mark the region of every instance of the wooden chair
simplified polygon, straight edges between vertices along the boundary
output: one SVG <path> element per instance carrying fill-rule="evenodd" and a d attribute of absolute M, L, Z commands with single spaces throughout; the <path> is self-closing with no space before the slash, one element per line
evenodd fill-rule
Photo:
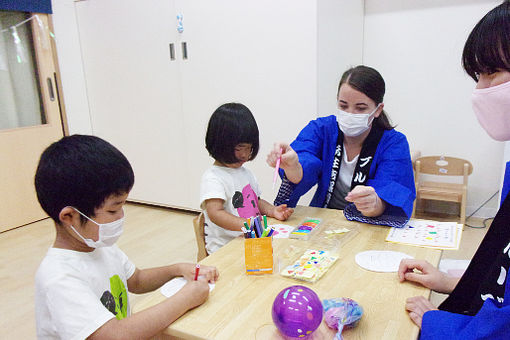
<path fill-rule="evenodd" d="M 200 214 L 193 219 L 193 223 L 194 229 L 197 245 L 198 250 L 197 255 L 197 260 L 198 262 L 208 256 L 208 254 L 205 245 L 205 234 L 204 230 L 205 220 L 203 212 L 200 213 Z"/>
<path fill-rule="evenodd" d="M 429 156 L 418 158 L 415 163 L 415 181 L 417 197 L 414 203 L 413 216 L 414 218 L 417 200 L 437 200 L 442 201 L 455 202 L 460 204 L 460 223 L 464 224 L 465 220 L 467 193 L 468 176 L 473 172 L 473 166 L 469 161 L 458 158 L 442 156 Z M 464 181 L 460 184 L 442 182 L 424 181 L 419 180 L 422 174 L 440 176 L 462 176 Z"/>

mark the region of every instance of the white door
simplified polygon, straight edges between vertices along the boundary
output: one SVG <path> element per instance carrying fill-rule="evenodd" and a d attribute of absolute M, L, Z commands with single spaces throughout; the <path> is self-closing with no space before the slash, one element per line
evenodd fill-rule
<path fill-rule="evenodd" d="M 48 26 L 48 15 L 38 14 L 42 24 L 42 29 L 34 19 L 16 27 L 17 39 L 13 34 L 13 27 L 27 19 L 27 14 L 22 12 L 0 11 L 0 165 L 0 232 L 39 220 L 47 217 L 37 201 L 34 185 L 34 177 L 39 158 L 43 150 L 50 144 L 63 136 L 63 131 L 55 83 L 56 75 Z"/>
<path fill-rule="evenodd" d="M 181 207 L 186 207 L 190 204 L 191 196 L 187 187 L 188 175 L 185 159 L 184 136 L 186 132 L 182 116 L 179 59 L 180 50 L 175 39 L 177 34 L 174 1 L 153 0 L 147 1 L 129 0 L 76 1 L 76 9 L 93 133 L 109 141 L 123 152 L 132 164 L 135 174 L 135 185 L 130 195 L 131 200 Z"/>
<path fill-rule="evenodd" d="M 260 148 L 258 158 L 244 165 L 253 170 L 263 191 L 262 197 L 271 202 L 277 192 L 272 190 L 273 170 L 266 165 L 265 160 L 268 151 L 276 141 L 292 141 L 309 120 L 315 118 L 317 105 L 316 98 L 317 80 L 316 76 L 317 40 L 316 2 L 307 0 L 292 0 L 274 1 L 270 0 L 248 1 L 224 0 L 178 1 L 177 11 L 183 15 L 183 32 L 180 39 L 187 43 L 188 59 L 182 63 L 182 89 L 184 118 L 189 131 L 186 142 L 188 163 L 194 165 L 189 170 L 189 176 L 194 179 L 188 186 L 195 196 L 194 207 L 198 207 L 198 196 L 201 174 L 214 162 L 207 154 L 204 141 L 208 119 L 217 107 L 227 102 L 242 102 L 254 113 L 260 132 Z"/>

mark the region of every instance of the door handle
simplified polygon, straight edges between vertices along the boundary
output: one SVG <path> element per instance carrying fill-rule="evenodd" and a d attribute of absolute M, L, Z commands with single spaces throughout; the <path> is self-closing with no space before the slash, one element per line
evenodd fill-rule
<path fill-rule="evenodd" d="M 52 83 L 52 79 L 49 77 L 47 77 L 47 82 L 49 94 L 49 97 L 51 101 L 55 101 L 55 95 Z"/>
<path fill-rule="evenodd" d="M 169 46 L 170 55 L 170 59 L 171 61 L 175 60 L 175 48 L 174 43 L 170 43 Z"/>
<path fill-rule="evenodd" d="M 187 44 L 186 42 L 182 42 L 181 44 L 182 50 L 182 58 L 183 60 L 187 60 L 188 59 L 188 55 Z"/>

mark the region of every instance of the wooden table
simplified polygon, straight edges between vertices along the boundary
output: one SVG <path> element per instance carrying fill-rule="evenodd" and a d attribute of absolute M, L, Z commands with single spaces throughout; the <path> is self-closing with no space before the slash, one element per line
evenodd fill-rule
<path fill-rule="evenodd" d="M 378 273 L 365 270 L 356 264 L 354 258 L 357 253 L 366 250 L 386 250 L 401 251 L 419 259 L 425 259 L 435 265 L 440 261 L 441 250 L 409 246 L 385 242 L 389 227 L 376 226 L 346 221 L 342 211 L 298 206 L 290 219 L 284 223 L 290 225 L 297 225 L 306 217 L 321 217 L 324 223 L 310 241 L 287 239 L 274 239 L 275 272 L 271 275 L 251 276 L 245 275 L 243 238 L 237 238 L 201 262 L 205 265 L 214 265 L 219 269 L 220 277 L 208 300 L 201 306 L 185 314 L 164 331 L 163 338 L 206 339 L 258 339 L 268 340 L 283 339 L 272 322 L 271 311 L 273 300 L 280 291 L 289 286 L 299 284 L 304 285 L 314 290 L 323 299 L 338 297 L 350 297 L 359 303 L 364 309 L 363 317 L 356 328 L 344 330 L 344 339 L 416 339 L 420 330 L 409 318 L 404 306 L 406 298 L 419 295 L 429 298 L 430 290 L 409 282 L 399 283 L 396 273 Z M 325 250 L 338 250 L 339 259 L 321 279 L 313 284 L 282 277 L 278 271 L 308 248 L 316 249 L 319 245 Z M 152 293 L 133 308 L 133 312 L 140 311 L 164 300 L 164 296 L 158 290 Z M 330 330 L 323 321 L 310 339 L 332 339 L 335 332 Z M 324 231 L 344 227 L 352 230 L 342 236 L 329 236 Z M 276 220 L 269 223 L 281 223 Z"/>

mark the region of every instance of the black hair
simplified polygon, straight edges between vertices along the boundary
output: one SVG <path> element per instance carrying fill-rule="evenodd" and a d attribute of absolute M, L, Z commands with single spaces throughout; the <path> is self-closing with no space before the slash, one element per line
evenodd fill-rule
<path fill-rule="evenodd" d="M 471 32 L 465 44 L 462 57 L 462 65 L 470 77 L 477 81 L 480 73 L 493 73 L 499 69 L 509 71 L 510 73 L 510 1 L 506 0 L 501 4 L 490 11 L 480 20 Z"/>
<path fill-rule="evenodd" d="M 228 103 L 222 105 L 214 111 L 209 121 L 205 140 L 207 149 L 211 157 L 220 162 L 226 164 L 231 164 L 239 162 L 235 155 L 235 147 L 241 143 L 247 143 L 252 145 L 252 152 L 249 160 L 254 160 L 259 150 L 259 131 L 254 117 L 250 110 L 245 105 L 238 103 Z"/>
<path fill-rule="evenodd" d="M 377 105 L 383 102 L 385 91 L 385 82 L 379 72 L 372 68 L 364 65 L 359 65 L 344 72 L 338 86 L 337 97 L 341 87 L 341 86 L 346 83 L 356 90 L 363 93 L 375 102 Z M 383 110 L 379 116 L 374 119 L 374 123 L 386 130 L 390 130 L 394 128 L 391 124 L 386 112 Z"/>
<path fill-rule="evenodd" d="M 41 155 L 35 176 L 35 186 L 38 199 L 42 208 L 56 223 L 60 225 L 59 212 L 68 205 L 74 207 L 89 217 L 93 217 L 96 208 L 100 208 L 108 197 L 128 193 L 134 184 L 134 175 L 131 165 L 124 155 L 112 145 L 99 137 L 83 135 L 72 135 L 61 139 L 47 147 Z M 82 216 L 81 221 L 85 221 Z"/>

